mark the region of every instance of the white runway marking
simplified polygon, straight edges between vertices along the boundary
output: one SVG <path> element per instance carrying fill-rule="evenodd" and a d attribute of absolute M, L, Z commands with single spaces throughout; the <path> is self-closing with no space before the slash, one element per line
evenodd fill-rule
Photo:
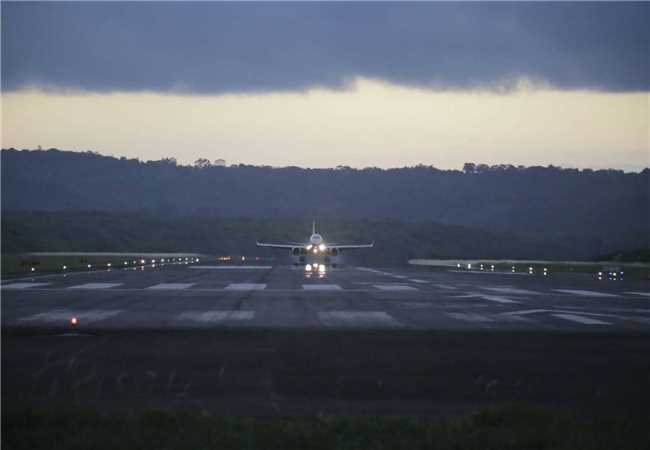
<path fill-rule="evenodd" d="M 18 283 L 13 283 L 5 285 L 2 286 L 2 289 L 28 289 L 37 287 L 42 286 L 50 285 L 52 283 L 38 283 L 20 282 L 16 282 Z"/>
<path fill-rule="evenodd" d="M 591 318 L 581 316 L 573 314 L 551 314 L 555 317 L 583 324 L 590 325 L 611 325 L 611 323 Z"/>
<path fill-rule="evenodd" d="M 221 266 L 198 266 L 189 266 L 188 269 L 206 269 L 213 270 L 211 269 L 220 270 L 241 270 L 239 269 L 247 270 L 245 269 L 258 270 L 271 269 L 273 266 L 258 266 L 260 265 L 255 266 L 251 265 L 252 266 L 225 266 L 227 265 Z"/>
<path fill-rule="evenodd" d="M 339 291 L 343 289 L 339 286 L 340 285 L 335 284 L 303 284 L 302 286 L 304 290 L 334 290 Z"/>
<path fill-rule="evenodd" d="M 504 297 L 499 296 L 482 294 L 478 293 L 470 293 L 466 295 L 457 295 L 452 298 L 478 298 L 499 303 L 508 304 L 516 304 L 521 302 Z"/>
<path fill-rule="evenodd" d="M 504 286 L 500 287 L 482 287 L 483 289 L 504 294 L 509 294 L 530 295 L 543 295 L 542 293 L 528 290 L 515 288 Z"/>
<path fill-rule="evenodd" d="M 163 283 L 148 287 L 147 289 L 156 290 L 171 290 L 186 289 L 194 285 L 196 283 Z"/>
<path fill-rule="evenodd" d="M 124 283 L 87 283 L 85 284 L 73 286 L 68 287 L 67 289 L 107 289 L 118 286 L 122 285 Z"/>
<path fill-rule="evenodd" d="M 381 311 L 325 311 L 318 313 L 319 319 L 323 325 L 333 327 L 399 327 L 404 325 L 391 316 L 385 312 Z"/>
<path fill-rule="evenodd" d="M 255 311 L 243 310 L 220 310 L 218 311 L 193 311 L 184 313 L 177 317 L 181 320 L 189 320 L 197 322 L 212 322 L 216 323 L 228 321 L 243 321 L 252 320 L 255 315 Z"/>
<path fill-rule="evenodd" d="M 412 278 L 414 279 L 409 279 L 409 281 L 417 283 L 420 283 L 425 284 L 423 283 L 428 283 L 428 281 L 420 279 Z"/>
<path fill-rule="evenodd" d="M 525 315 L 539 313 L 546 312 L 549 310 L 543 309 L 529 309 L 531 310 L 513 311 L 515 312 L 502 313 L 502 315 L 516 316 L 520 316 Z"/>
<path fill-rule="evenodd" d="M 477 323 L 494 322 L 494 320 L 488 317 L 479 314 L 469 313 L 446 313 L 446 315 L 454 319 Z"/>
<path fill-rule="evenodd" d="M 228 290 L 235 290 L 239 291 L 244 290 L 263 290 L 266 288 L 266 284 L 262 283 L 233 283 L 228 285 L 225 289 Z"/>
<path fill-rule="evenodd" d="M 456 287 L 451 285 L 443 284 L 437 284 L 433 285 L 435 286 L 442 289 L 454 290 L 459 289 Z"/>
<path fill-rule="evenodd" d="M 99 321 L 119 314 L 124 310 L 91 310 L 83 311 L 61 310 L 55 310 L 47 312 L 41 313 L 18 319 L 21 321 L 52 322 L 59 322 L 62 324 L 66 324 L 73 316 L 77 317 L 79 325 L 82 325 Z"/>
<path fill-rule="evenodd" d="M 629 291 L 624 293 L 629 294 L 643 296 L 650 297 L 650 292 L 639 292 Z"/>
<path fill-rule="evenodd" d="M 381 290 L 386 291 L 417 291 L 418 289 L 414 287 L 405 285 L 393 284 L 375 284 L 374 287 Z"/>
<path fill-rule="evenodd" d="M 581 296 L 598 297 L 609 298 L 618 297 L 618 295 L 587 290 L 567 289 L 554 289 L 555 291 L 563 293 L 576 295 Z"/>

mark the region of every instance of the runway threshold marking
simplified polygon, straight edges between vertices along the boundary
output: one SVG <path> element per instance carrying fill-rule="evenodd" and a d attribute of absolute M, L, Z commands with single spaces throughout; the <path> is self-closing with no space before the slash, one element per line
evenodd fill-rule
<path fill-rule="evenodd" d="M 18 283 L 14 283 L 3 285 L 2 284 L 2 289 L 28 289 L 43 286 L 49 285 L 52 283 L 38 283 L 20 282 L 16 282 Z"/>
<path fill-rule="evenodd" d="M 190 266 L 189 265 L 188 269 L 212 270 L 259 270 L 272 269 L 272 266 L 267 266 L 255 265 L 247 266 Z"/>
<path fill-rule="evenodd" d="M 478 293 L 469 293 L 471 294 L 453 296 L 452 298 L 477 298 L 498 303 L 507 304 L 517 304 L 521 302 L 504 297 L 494 295 L 490 295 Z"/>
<path fill-rule="evenodd" d="M 563 293 L 581 296 L 595 297 L 610 298 L 619 297 L 618 295 L 614 294 L 605 293 L 594 291 L 574 289 L 554 289 L 554 291 Z"/>
<path fill-rule="evenodd" d="M 499 287 L 482 287 L 483 289 L 503 294 L 531 295 L 544 295 L 539 292 L 522 289 L 515 288 L 507 286 L 501 286 Z"/>
<path fill-rule="evenodd" d="M 494 322 L 494 320 L 488 317 L 479 314 L 471 313 L 446 313 L 447 316 L 454 319 L 461 320 L 469 322 L 479 323 Z"/>
<path fill-rule="evenodd" d="M 417 291 L 418 289 L 414 287 L 406 285 L 394 284 L 374 284 L 373 286 L 378 289 L 384 291 Z"/>
<path fill-rule="evenodd" d="M 228 321 L 245 321 L 252 320 L 255 316 L 255 311 L 247 310 L 213 310 L 211 311 L 192 311 L 181 314 L 178 318 L 180 320 L 189 320 L 197 322 L 212 322 L 216 323 Z"/>
<path fill-rule="evenodd" d="M 637 295 L 641 296 L 650 297 L 650 292 L 643 292 L 631 291 L 627 291 L 626 294 Z"/>
<path fill-rule="evenodd" d="M 147 288 L 147 289 L 152 290 L 170 290 L 187 289 L 194 285 L 196 283 L 159 283 L 161 284 L 154 285 Z"/>
<path fill-rule="evenodd" d="M 122 285 L 124 283 L 85 283 L 87 284 L 78 285 L 67 287 L 67 289 L 108 289 Z"/>
<path fill-rule="evenodd" d="M 264 290 L 268 286 L 264 283 L 231 283 L 224 289 L 227 290 L 245 291 L 248 290 Z"/>
<path fill-rule="evenodd" d="M 574 314 L 561 313 L 563 314 L 552 314 L 554 317 L 574 322 L 587 325 L 611 325 L 611 323 L 602 321 L 600 320 L 581 316 Z"/>
<path fill-rule="evenodd" d="M 342 290 L 341 286 L 340 286 L 336 284 L 303 284 L 302 286 L 303 290 L 333 290 L 338 291 Z"/>
<path fill-rule="evenodd" d="M 59 322 L 62 324 L 67 324 L 68 320 L 73 316 L 77 317 L 80 324 L 85 324 L 99 321 L 119 314 L 123 312 L 123 310 L 95 310 L 77 311 L 61 309 L 36 314 L 18 319 L 20 321 L 53 322 Z"/>
<path fill-rule="evenodd" d="M 366 327 L 395 328 L 405 326 L 390 315 L 383 311 L 362 311 L 340 310 L 338 311 L 324 311 L 318 313 L 319 319 L 323 325 L 330 327 Z"/>

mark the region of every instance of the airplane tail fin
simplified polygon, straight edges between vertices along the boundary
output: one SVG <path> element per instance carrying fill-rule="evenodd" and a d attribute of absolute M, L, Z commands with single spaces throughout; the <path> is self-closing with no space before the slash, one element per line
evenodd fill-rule
<path fill-rule="evenodd" d="M 312 225 L 312 234 L 316 234 L 316 222 L 317 221 L 313 220 Z"/>

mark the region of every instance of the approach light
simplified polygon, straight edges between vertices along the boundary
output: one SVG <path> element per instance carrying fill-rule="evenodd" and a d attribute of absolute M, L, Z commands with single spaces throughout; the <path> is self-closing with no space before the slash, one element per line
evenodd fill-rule
<path fill-rule="evenodd" d="M 145 264 L 146 261 L 143 259 L 141 259 L 140 262 L 141 264 Z"/>
<path fill-rule="evenodd" d="M 326 266 L 321 264 L 321 265 L 318 266 L 318 269 L 320 273 L 324 273 L 326 269 Z"/>
<path fill-rule="evenodd" d="M 62 266 L 63 270 L 67 270 L 67 266 L 65 265 Z"/>
<path fill-rule="evenodd" d="M 467 269 L 470 270 L 471 270 L 472 266 L 472 264 L 470 263 L 467 264 Z"/>
<path fill-rule="evenodd" d="M 107 267 L 109 267 L 109 268 L 113 265 L 110 263 L 111 262 L 107 263 Z"/>
<path fill-rule="evenodd" d="M 87 266 L 89 270 L 92 266 L 90 265 L 92 264 L 89 264 Z"/>
<path fill-rule="evenodd" d="M 305 266 L 305 270 L 308 271 L 308 272 L 312 270 L 312 268 L 311 264 L 306 264 Z"/>
<path fill-rule="evenodd" d="M 31 271 L 34 272 L 35 270 L 35 268 L 33 267 L 31 267 Z"/>
<path fill-rule="evenodd" d="M 320 244 L 319 246 L 319 250 L 322 251 L 324 251 L 326 248 L 325 244 Z"/>
<path fill-rule="evenodd" d="M 491 271 L 494 271 L 495 267 L 494 265 L 491 265 Z"/>

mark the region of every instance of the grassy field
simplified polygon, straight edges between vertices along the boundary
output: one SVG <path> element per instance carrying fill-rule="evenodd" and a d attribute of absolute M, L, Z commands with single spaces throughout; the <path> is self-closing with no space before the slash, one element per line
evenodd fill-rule
<path fill-rule="evenodd" d="M 102 268 L 132 267 L 151 263 L 152 260 L 160 261 L 161 258 L 174 261 L 196 258 L 200 258 L 200 255 L 192 253 L 91 253 L 78 252 L 74 253 L 39 253 L 3 254 L 1 258 L 1 270 L 2 276 L 13 275 L 26 275 L 42 273 L 54 273 L 68 271 L 75 271 Z"/>
<path fill-rule="evenodd" d="M 622 418 L 580 419 L 568 414 L 520 406 L 510 406 L 497 409 L 489 409 L 449 418 L 334 417 L 314 418 L 299 418 L 281 417 L 270 419 L 219 417 L 196 413 L 152 411 L 130 416 L 104 415 L 89 411 L 63 410 L 4 412 L 2 418 L 2 447 L 8 449 L 151 449 L 403 449 L 549 449 L 648 449 L 650 422 L 648 418 L 626 420 Z"/>

